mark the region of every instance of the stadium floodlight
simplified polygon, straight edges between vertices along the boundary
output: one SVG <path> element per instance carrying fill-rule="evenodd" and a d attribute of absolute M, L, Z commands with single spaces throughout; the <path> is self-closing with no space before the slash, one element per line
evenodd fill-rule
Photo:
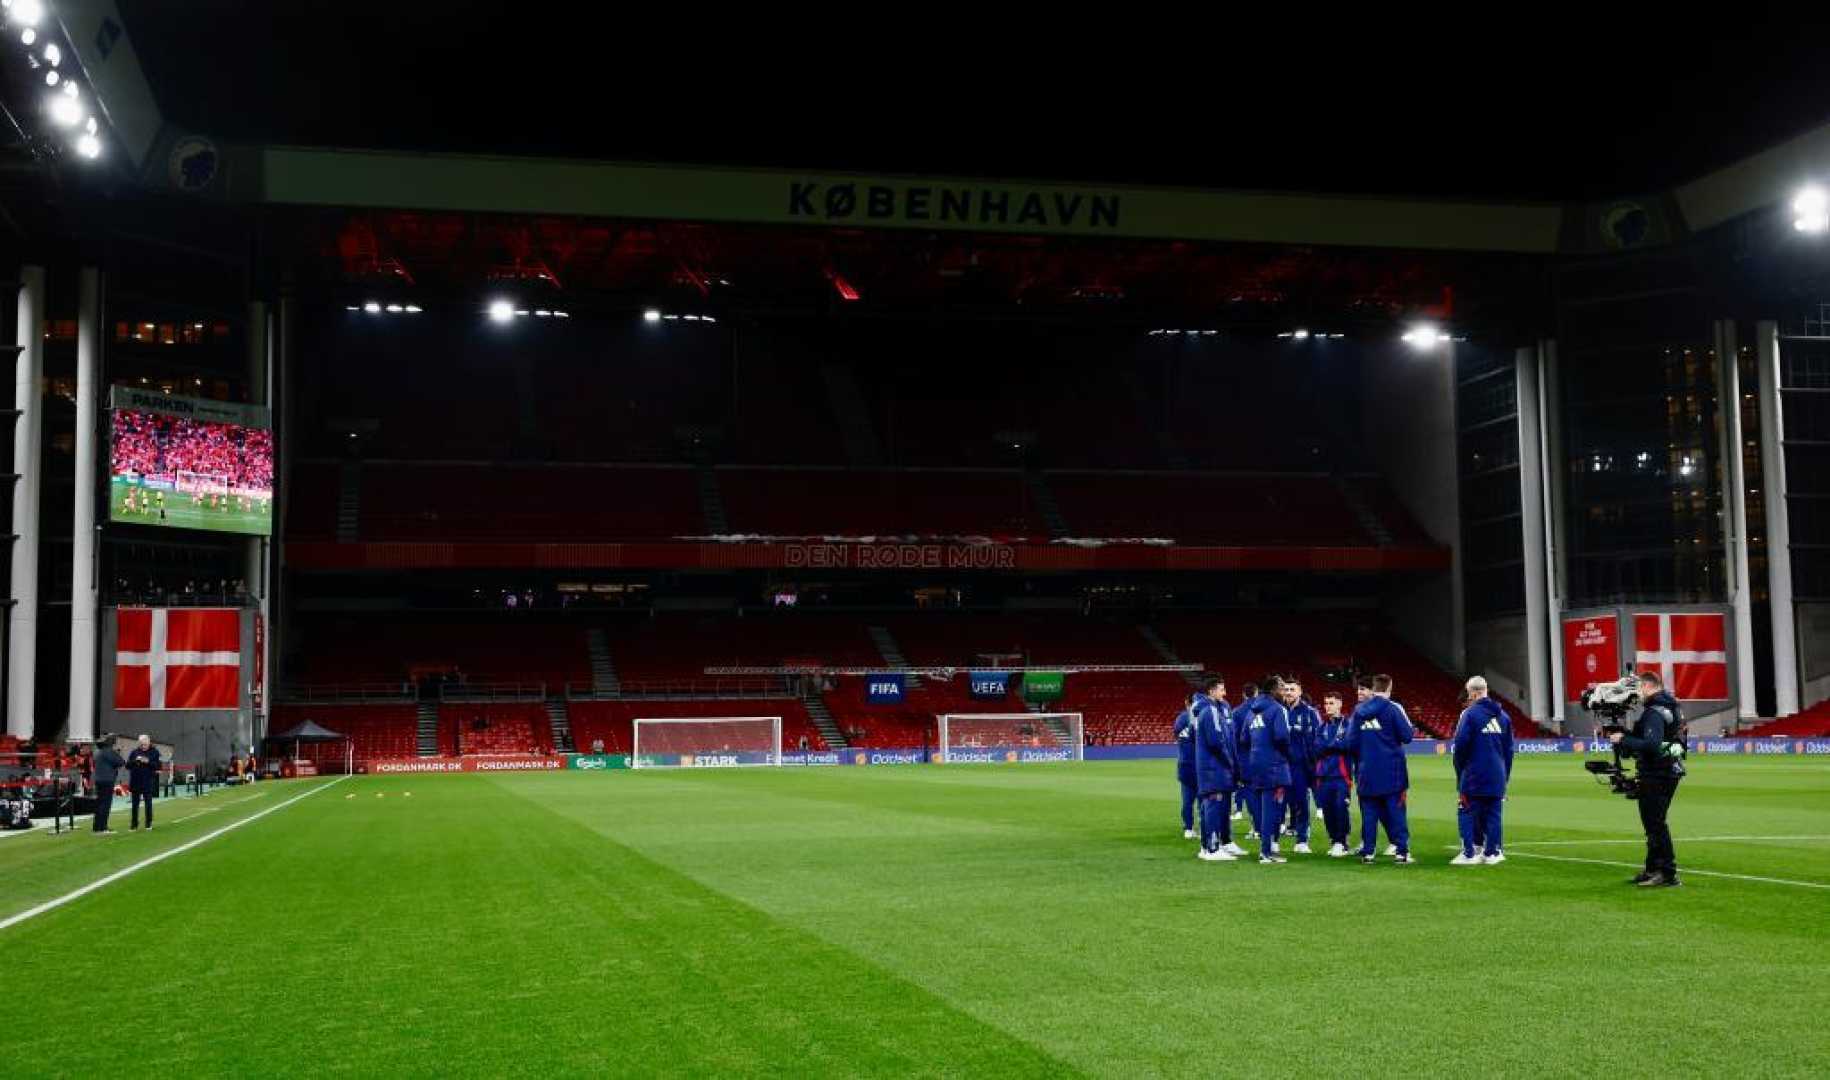
<path fill-rule="evenodd" d="M 1297 340 L 1307 340 L 1310 336 L 1310 332 L 1305 329 L 1296 329 L 1291 335 Z"/>
<path fill-rule="evenodd" d="M 658 322 L 662 319 L 662 314 L 660 310 L 654 308 L 650 308 L 643 311 L 643 318 L 645 322 L 653 323 Z"/>
<path fill-rule="evenodd" d="M 701 321 L 705 323 L 716 323 L 717 319 L 715 317 L 709 316 L 702 316 Z"/>
<path fill-rule="evenodd" d="M 503 299 L 498 299 L 490 302 L 487 308 L 488 317 L 492 322 L 503 323 L 510 322 L 514 317 L 515 309 L 512 303 Z"/>
<path fill-rule="evenodd" d="M 973 763 L 1079 761 L 1084 759 L 1083 718 L 1081 713 L 1018 713 L 942 714 L 937 717 L 939 761 L 943 763 Z"/>
<path fill-rule="evenodd" d="M 639 718 L 634 720 L 630 763 L 632 768 L 781 766 L 781 720 L 780 716 L 753 717 L 699 717 Z"/>
<path fill-rule="evenodd" d="M 553 312 L 553 316 L 557 318 L 565 319 L 570 317 L 569 313 L 563 310 L 555 309 Z"/>
<path fill-rule="evenodd" d="M 387 307 L 384 309 L 390 313 L 399 313 L 403 311 L 402 305 L 396 303 L 392 303 L 385 306 Z"/>
<path fill-rule="evenodd" d="M 419 305 L 410 303 L 403 306 L 406 313 L 417 314 L 422 312 L 423 308 Z"/>
<path fill-rule="evenodd" d="M 350 312 L 355 312 L 360 310 L 360 307 L 357 305 L 346 305 L 346 310 Z"/>
<path fill-rule="evenodd" d="M 1802 188 L 1792 202 L 1792 208 L 1795 216 L 1794 227 L 1799 232 L 1818 234 L 1830 231 L 1830 192 L 1821 186 L 1813 184 Z"/>
<path fill-rule="evenodd" d="M 700 321 L 700 316 L 695 314 L 687 314 L 682 317 L 686 321 Z"/>
<path fill-rule="evenodd" d="M 85 132 L 77 138 L 76 145 L 77 153 L 86 158 L 93 159 L 99 157 L 102 148 L 100 140 L 94 133 Z"/>
<path fill-rule="evenodd" d="M 8 9 L 8 17 L 13 21 L 29 28 L 35 26 L 41 19 L 44 13 L 42 0 L 13 0 Z"/>
<path fill-rule="evenodd" d="M 550 317 L 552 313 L 551 313 L 550 309 L 535 309 L 533 312 L 534 316 L 544 318 Z"/>
<path fill-rule="evenodd" d="M 48 43 L 43 50 L 43 57 L 45 62 L 52 67 L 57 67 L 61 61 L 61 49 L 54 43 Z"/>
<path fill-rule="evenodd" d="M 667 314 L 662 317 L 667 321 L 678 321 L 681 317 L 676 314 Z"/>
<path fill-rule="evenodd" d="M 29 47 L 36 42 L 38 34 L 35 28 L 28 26 L 21 33 L 20 37 L 23 44 Z"/>
<path fill-rule="evenodd" d="M 379 313 L 382 309 L 380 304 L 376 301 L 366 301 L 362 308 L 366 313 L 373 314 Z"/>
<path fill-rule="evenodd" d="M 45 75 L 46 86 L 53 87 L 57 86 L 61 78 L 60 74 L 55 70 L 48 70 Z"/>
<path fill-rule="evenodd" d="M 1420 350 L 1426 350 L 1449 340 L 1448 336 L 1433 325 L 1427 324 L 1417 324 L 1406 331 L 1402 336 L 1403 341 Z"/>
<path fill-rule="evenodd" d="M 51 96 L 48 111 L 53 122 L 59 127 L 73 127 L 84 119 L 85 111 L 79 99 L 67 93 L 59 93 Z"/>

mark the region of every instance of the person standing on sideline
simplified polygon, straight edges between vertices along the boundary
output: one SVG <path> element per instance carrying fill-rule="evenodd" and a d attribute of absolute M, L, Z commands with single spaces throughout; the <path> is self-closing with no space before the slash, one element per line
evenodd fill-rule
<path fill-rule="evenodd" d="M 1324 715 L 1317 729 L 1313 790 L 1330 843 L 1328 856 L 1340 858 L 1349 854 L 1347 844 L 1351 829 L 1349 806 L 1353 780 L 1352 761 L 1345 748 L 1348 720 L 1343 714 L 1341 694 L 1331 691 L 1323 697 Z"/>
<path fill-rule="evenodd" d="M 1233 737 L 1236 744 L 1242 746 L 1244 742 L 1243 724 L 1248 714 L 1247 706 L 1260 695 L 1258 684 L 1251 682 L 1245 682 L 1242 687 L 1242 699 L 1239 707 L 1231 711 L 1233 727 Z M 1241 780 L 1232 796 L 1232 807 L 1231 820 L 1238 821 L 1249 808 L 1251 795 Z M 1257 839 L 1257 831 L 1254 825 L 1249 832 L 1249 839 Z"/>
<path fill-rule="evenodd" d="M 1638 675 L 1639 693 L 1643 707 L 1631 734 L 1615 732 L 1608 737 L 1618 752 L 1636 756 L 1639 785 L 1638 806 L 1647 842 L 1646 867 L 1631 883 L 1644 887 L 1674 887 L 1680 884 L 1667 814 L 1680 780 L 1686 773 L 1682 760 L 1687 752 L 1686 728 L 1680 704 L 1665 688 L 1659 673 L 1645 670 Z"/>
<path fill-rule="evenodd" d="M 95 806 L 91 831 L 98 834 L 109 834 L 108 822 L 114 798 L 114 790 L 120 770 L 127 767 L 127 763 L 118 752 L 110 739 L 98 739 L 92 759 Z"/>
<path fill-rule="evenodd" d="M 1502 809 L 1512 765 L 1514 748 L 1511 722 L 1491 695 L 1485 678 L 1476 674 L 1465 683 L 1469 705 L 1461 714 L 1453 741 L 1453 760 L 1457 781 L 1462 852 L 1450 861 L 1456 865 L 1498 864 L 1504 860 L 1502 845 Z M 1481 842 L 1481 850 L 1476 850 L 1477 837 Z"/>
<path fill-rule="evenodd" d="M 1299 682 L 1286 682 L 1282 699 L 1288 712 L 1289 728 L 1289 744 L 1288 755 L 1290 783 L 1286 800 L 1289 831 L 1295 835 L 1294 853 L 1311 854 L 1309 841 L 1311 828 L 1310 783 L 1316 764 L 1316 741 L 1320 724 L 1319 717 L 1311 703 L 1304 697 Z"/>
<path fill-rule="evenodd" d="M 1195 828 L 1195 809 L 1198 797 L 1199 785 L 1196 769 L 1196 755 L 1198 736 L 1198 727 L 1195 719 L 1197 707 L 1203 695 L 1196 693 L 1174 720 L 1174 734 L 1178 751 L 1177 774 L 1181 795 L 1181 815 L 1184 839 L 1198 838 Z"/>
<path fill-rule="evenodd" d="M 1228 808 L 1238 778 L 1238 765 L 1234 730 L 1229 708 L 1224 699 L 1225 687 L 1224 679 L 1216 675 L 1205 676 L 1203 691 L 1190 710 L 1197 731 L 1196 766 L 1201 816 L 1201 846 L 1197 856 L 1206 861 L 1235 861 L 1239 850 L 1233 843 Z"/>
<path fill-rule="evenodd" d="M 139 828 L 141 802 L 144 801 L 146 828 L 150 831 L 153 826 L 153 806 L 162 761 L 159 750 L 152 746 L 149 734 L 140 734 L 136 748 L 128 755 L 127 766 L 130 776 L 131 813 L 130 830 Z"/>
<path fill-rule="evenodd" d="M 1260 864 L 1275 864 L 1287 861 L 1277 851 L 1278 831 L 1283 818 L 1283 801 L 1290 784 L 1289 746 L 1290 736 L 1288 712 L 1280 700 L 1283 684 L 1279 677 L 1271 676 L 1266 681 L 1265 691 L 1242 707 L 1247 714 L 1242 727 L 1243 737 L 1240 748 L 1244 756 L 1246 783 L 1251 790 L 1251 811 L 1260 842 Z"/>
<path fill-rule="evenodd" d="M 1404 746 L 1414 739 L 1414 729 L 1403 707 L 1389 698 L 1394 683 L 1390 675 L 1378 674 L 1364 681 L 1367 696 L 1356 708 L 1350 721 L 1346 743 L 1358 761 L 1359 801 L 1362 820 L 1362 845 L 1359 853 L 1364 864 L 1375 862 L 1378 831 L 1382 824 L 1394 850 L 1395 861 L 1402 866 L 1411 863 L 1406 803 L 1409 781 Z"/>

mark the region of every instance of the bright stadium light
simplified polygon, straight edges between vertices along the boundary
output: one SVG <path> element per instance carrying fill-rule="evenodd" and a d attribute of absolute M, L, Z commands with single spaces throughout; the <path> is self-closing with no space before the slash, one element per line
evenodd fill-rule
<path fill-rule="evenodd" d="M 35 43 L 38 35 L 36 30 L 28 25 L 21 33 L 20 37 L 21 41 L 24 45 L 29 46 Z"/>
<path fill-rule="evenodd" d="M 61 77 L 56 70 L 47 70 L 45 77 L 46 86 L 55 87 L 59 82 Z"/>
<path fill-rule="evenodd" d="M 1820 185 L 1809 185 L 1799 191 L 1791 206 L 1795 215 L 1794 226 L 1797 231 L 1814 234 L 1820 234 L 1830 230 L 1830 192 Z"/>
<path fill-rule="evenodd" d="M 553 312 L 553 317 L 564 319 L 571 317 L 567 311 L 555 309 Z"/>
<path fill-rule="evenodd" d="M 645 322 L 653 323 L 661 321 L 662 315 L 660 310 L 653 308 L 648 308 L 643 313 L 643 318 Z"/>
<path fill-rule="evenodd" d="M 379 313 L 382 309 L 379 303 L 371 300 L 364 303 L 363 309 L 366 313 L 373 314 Z"/>
<path fill-rule="evenodd" d="M 400 313 L 403 309 L 400 304 L 393 303 L 386 305 L 385 310 L 391 313 Z"/>
<path fill-rule="evenodd" d="M 503 299 L 493 300 L 488 306 L 487 313 L 490 320 L 499 323 L 507 323 L 514 318 L 515 309 L 512 303 Z"/>
<path fill-rule="evenodd" d="M 420 305 L 414 304 L 406 304 L 403 310 L 407 313 L 416 314 L 420 313 L 424 310 Z"/>
<path fill-rule="evenodd" d="M 549 309 L 536 309 L 532 312 L 536 317 L 545 318 L 550 317 L 552 313 Z"/>
<path fill-rule="evenodd" d="M 1447 335 L 1438 330 L 1435 326 L 1428 324 L 1418 324 L 1405 332 L 1402 336 L 1402 340 L 1420 350 L 1432 348 L 1439 343 L 1449 340 Z"/>
<path fill-rule="evenodd" d="M 27 27 L 34 27 L 44 15 L 42 0 L 13 0 L 8 9 L 8 17 L 13 21 Z"/>
<path fill-rule="evenodd" d="M 48 66 L 55 67 L 61 63 L 61 50 L 54 42 L 46 45 L 43 51 L 43 57 Z"/>
<path fill-rule="evenodd" d="M 84 119 L 85 111 L 79 99 L 67 94 L 56 94 L 51 96 L 48 109 L 52 122 L 61 127 L 73 127 Z"/>
<path fill-rule="evenodd" d="M 93 133 L 86 132 L 79 136 L 76 142 L 76 148 L 79 154 L 85 158 L 92 159 L 99 157 L 102 148 L 99 138 Z"/>

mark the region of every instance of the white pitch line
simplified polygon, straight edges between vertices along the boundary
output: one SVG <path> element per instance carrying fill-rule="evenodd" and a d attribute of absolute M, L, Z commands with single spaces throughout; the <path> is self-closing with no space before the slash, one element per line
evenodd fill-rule
<path fill-rule="evenodd" d="M 1726 842 L 1815 842 L 1830 841 L 1830 835 L 1756 836 L 1719 835 L 1715 836 L 1684 837 L 1674 838 L 1673 843 Z M 1509 842 L 1505 846 L 1509 852 L 1515 847 L 1566 846 L 1577 847 L 1607 845 L 1644 845 L 1644 837 L 1637 838 Z M 1445 850 L 1459 849 L 1459 844 L 1445 845 Z"/>
<path fill-rule="evenodd" d="M 1800 881 L 1686 868 L 1680 868 L 1679 877 L 1702 876 L 1816 889 L 1830 890 L 1830 883 Z M 1507 854 L 1511 857 L 1528 858 L 1633 869 L 1643 869 L 1643 864 L 1553 855 L 1529 852 L 1514 852 L 1508 847 Z"/>
<path fill-rule="evenodd" d="M 79 888 L 65 895 L 39 904 L 0 921 L 0 931 L 62 906 L 134 873 L 198 846 L 237 828 L 250 823 L 333 786 L 349 778 L 347 774 L 328 783 L 305 792 L 182 844 L 149 857 Z"/>

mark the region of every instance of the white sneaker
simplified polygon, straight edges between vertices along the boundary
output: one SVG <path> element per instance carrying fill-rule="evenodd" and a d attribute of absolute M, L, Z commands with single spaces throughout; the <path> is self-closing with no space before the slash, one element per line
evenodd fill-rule
<path fill-rule="evenodd" d="M 1458 853 L 1454 858 L 1450 860 L 1450 864 L 1459 866 L 1474 865 L 1480 865 L 1483 861 L 1482 857 L 1478 854 L 1472 855 L 1465 853 Z"/>
<path fill-rule="evenodd" d="M 1327 853 L 1331 857 L 1345 857 L 1350 853 L 1344 844 L 1336 843 L 1331 846 Z"/>
<path fill-rule="evenodd" d="M 1204 848 L 1197 852 L 1198 859 L 1205 861 L 1236 861 L 1236 856 L 1223 849 L 1208 850 Z"/>
<path fill-rule="evenodd" d="M 1254 829 L 1248 831 L 1248 840 L 1255 840 L 1259 839 L 1259 833 Z"/>
<path fill-rule="evenodd" d="M 1229 842 L 1223 845 L 1221 849 L 1236 857 L 1242 856 L 1246 854 L 1245 850 L 1234 842 Z"/>
<path fill-rule="evenodd" d="M 1258 861 L 1262 865 L 1271 865 L 1288 863 L 1284 856 L 1273 854 L 1271 855 L 1261 855 Z"/>
<path fill-rule="evenodd" d="M 1383 853 L 1387 856 L 1395 856 L 1397 853 L 1397 848 L 1395 844 L 1388 844 Z"/>
<path fill-rule="evenodd" d="M 1487 865 L 1496 865 L 1503 862 L 1506 858 L 1503 851 L 1484 856 L 1484 863 Z"/>
<path fill-rule="evenodd" d="M 1305 841 L 1296 843 L 1293 852 L 1299 854 L 1311 854 L 1312 850 L 1309 844 Z"/>
<path fill-rule="evenodd" d="M 1185 829 L 1182 834 L 1185 839 L 1193 839 L 1197 838 L 1197 833 L 1191 829 Z"/>
<path fill-rule="evenodd" d="M 1239 811 L 1234 811 L 1231 815 L 1231 820 L 1238 821 L 1244 817 L 1243 812 Z"/>

